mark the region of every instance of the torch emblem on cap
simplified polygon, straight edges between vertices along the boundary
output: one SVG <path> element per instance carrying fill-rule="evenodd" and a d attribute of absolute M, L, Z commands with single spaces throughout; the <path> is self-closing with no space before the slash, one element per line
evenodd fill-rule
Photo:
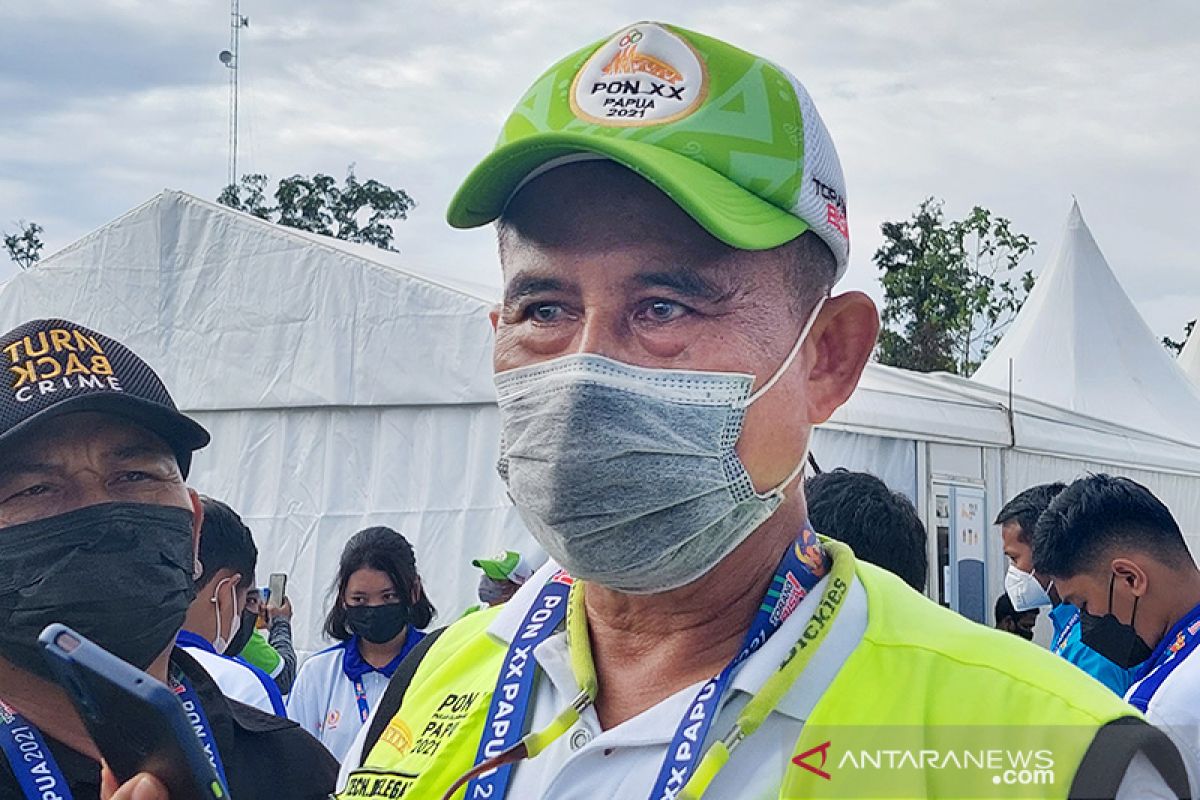
<path fill-rule="evenodd" d="M 618 33 L 593 53 L 576 76 L 571 93 L 572 110 L 581 119 L 607 126 L 637 126 L 670 123 L 691 114 L 703 103 L 707 89 L 707 74 L 702 60 L 685 40 L 659 25 L 643 23 Z"/>

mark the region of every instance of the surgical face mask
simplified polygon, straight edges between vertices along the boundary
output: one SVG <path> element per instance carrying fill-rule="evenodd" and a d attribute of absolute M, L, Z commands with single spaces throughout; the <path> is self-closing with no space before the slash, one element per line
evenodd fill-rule
<path fill-rule="evenodd" d="M 1137 633 L 1134 626 L 1139 598 L 1134 597 L 1134 605 L 1130 623 L 1121 623 L 1112 612 L 1112 603 L 1115 575 L 1110 575 L 1108 602 L 1109 611 L 1104 616 L 1098 616 L 1088 613 L 1085 608 L 1080 610 L 1080 634 L 1081 642 L 1123 669 L 1128 669 L 1143 663 L 1154 651 Z"/>
<path fill-rule="evenodd" d="M 143 670 L 174 641 L 194 595 L 193 515 L 189 509 L 133 503 L 106 503 L 0 530 L 0 656 L 35 675 L 51 676 L 36 639 L 44 627 L 55 622 L 66 624 L 107 650 Z"/>
<path fill-rule="evenodd" d="M 1010 563 L 1005 576 L 1005 589 L 1016 611 L 1021 612 L 1052 605 L 1052 601 L 1047 592 L 1036 579 L 1032 573 L 1026 573 Z"/>
<path fill-rule="evenodd" d="M 622 592 L 644 594 L 668 591 L 701 578 L 772 515 L 784 499 L 784 490 L 803 470 L 806 453 L 798 452 L 794 472 L 771 490 L 759 494 L 735 451 L 747 408 L 773 386 L 795 359 L 825 300 L 813 309 L 790 353 L 773 376 L 751 395 L 754 375 L 642 368 L 591 354 L 573 355 L 496 375 L 502 432 L 499 472 L 528 528 L 555 561 L 575 576 Z"/>
<path fill-rule="evenodd" d="M 477 593 L 480 600 L 490 605 L 500 604 L 508 601 L 519 587 L 510 581 L 498 580 L 482 575 L 479 580 Z"/>
<path fill-rule="evenodd" d="M 213 597 L 209 600 L 213 606 L 215 625 L 215 635 L 213 641 L 213 646 L 217 653 L 225 654 L 228 650 L 231 656 L 237 651 L 231 651 L 230 644 L 236 637 L 241 626 L 241 615 L 237 608 L 237 587 L 235 578 L 225 578 L 220 581 L 215 588 Z M 221 603 L 220 602 L 221 588 L 228 585 L 229 601 L 229 632 L 227 637 L 222 635 Z"/>

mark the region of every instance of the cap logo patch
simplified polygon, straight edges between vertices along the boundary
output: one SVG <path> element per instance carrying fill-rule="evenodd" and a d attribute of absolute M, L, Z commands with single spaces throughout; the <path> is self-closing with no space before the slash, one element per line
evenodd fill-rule
<path fill-rule="evenodd" d="M 18 402 L 28 402 L 36 397 L 64 391 L 82 389 L 123 391 L 108 357 L 95 337 L 77 329 L 53 328 L 20 338 L 2 348 L 7 361 L 14 399 Z"/>
<path fill-rule="evenodd" d="M 694 112 L 702 103 L 707 93 L 708 75 L 702 60 L 684 39 L 660 26 L 643 23 L 621 31 L 592 55 L 576 76 L 571 91 L 571 109 L 577 117 L 600 125 L 625 127 L 663 124 L 676 121 Z"/>

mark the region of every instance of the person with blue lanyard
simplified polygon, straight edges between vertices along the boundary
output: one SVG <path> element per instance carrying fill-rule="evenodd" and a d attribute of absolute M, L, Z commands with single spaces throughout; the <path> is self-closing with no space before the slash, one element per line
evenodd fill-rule
<path fill-rule="evenodd" d="M 1029 797 L 996 771 L 929 758 L 969 748 L 1043 752 L 1054 763 L 1052 784 L 1036 786 L 1040 797 L 1180 797 L 1188 788 L 1175 747 L 1112 693 L 1052 655 L 944 609 L 810 525 L 801 481 L 812 432 L 851 396 L 875 345 L 879 314 L 865 293 L 833 290 L 850 265 L 847 188 L 833 140 L 809 93 L 786 68 L 710 36 L 660 22 L 636 22 L 568 51 L 518 98 L 492 152 L 471 172 L 451 203 L 447 220 L 461 229 L 497 223 L 503 296 L 491 316 L 499 426 L 498 471 L 517 513 L 550 560 L 506 603 L 470 614 L 422 641 L 401 664 L 339 776 L 341 800 L 676 798 L 776 800 L 816 797 Z M 910 755 L 875 769 L 847 764 L 847 753 L 903 750 Z M 533 27 L 528 42 L 551 47 L 557 29 Z"/>
<path fill-rule="evenodd" d="M 289 716 L 322 742 L 337 759 L 341 760 L 367 721 L 403 658 L 425 637 L 421 629 L 429 625 L 437 612 L 424 592 L 412 546 L 401 533 L 386 527 L 373 527 L 357 532 L 348 542 L 340 558 L 334 602 L 325 621 L 325 634 L 339 643 L 309 658 L 302 666 L 287 702 Z"/>
<path fill-rule="evenodd" d="M 202 570 L 196 559 L 203 515 L 199 496 L 185 484 L 194 451 L 207 445 L 210 436 L 200 425 L 177 410 L 165 386 L 146 363 L 116 340 L 70 321 L 39 318 L 0 336 L 0 352 L 9 378 L 0 383 L 0 798 L 7 800 L 95 800 L 102 796 L 100 754 L 44 659 L 36 639 L 46 624 L 62 622 L 168 686 L 194 705 L 197 735 L 216 746 L 208 751 L 229 795 L 240 800 L 319 799 L 332 789 L 337 766 L 319 744 L 293 723 L 226 700 L 202 666 L 174 644 Z M 151 776 L 139 776 L 120 791 L 126 796 L 153 797 L 162 785 Z"/>
<path fill-rule="evenodd" d="M 1050 651 L 1079 668 L 1122 697 L 1134 681 L 1135 669 L 1122 668 L 1081 641 L 1079 610 L 1072 604 L 1064 602 L 1048 576 L 1038 573 L 1034 568 L 1033 536 L 1037 521 L 1056 496 L 1067 487 L 1062 483 L 1049 483 L 1034 486 L 1022 491 L 1004 505 L 994 523 L 1000 525 L 1004 552 L 1009 561 L 1005 582 L 1006 591 L 1017 613 L 1048 607 L 1053 628 L 1050 643 Z"/>
<path fill-rule="evenodd" d="M 1038 523 L 1035 535 L 1035 567 L 1053 579 L 1064 599 L 1079 607 L 1082 641 L 1123 668 L 1136 668 L 1135 679 L 1124 699 L 1172 736 L 1192 767 L 1193 789 L 1200 774 L 1200 655 L 1194 655 L 1200 643 L 1200 573 L 1172 513 L 1149 489 L 1127 478 L 1098 474 L 1077 480 L 1056 497 Z"/>
<path fill-rule="evenodd" d="M 227 697 L 271 714 L 286 717 L 286 710 L 280 690 L 268 674 L 236 656 L 254 632 L 254 618 L 247 619 L 245 611 L 247 595 L 253 586 L 258 554 L 251 532 L 236 512 L 225 503 L 206 496 L 201 496 L 204 519 L 201 534 L 199 557 L 203 570 L 197 582 L 197 595 L 191 604 L 176 643 L 204 666 Z"/>

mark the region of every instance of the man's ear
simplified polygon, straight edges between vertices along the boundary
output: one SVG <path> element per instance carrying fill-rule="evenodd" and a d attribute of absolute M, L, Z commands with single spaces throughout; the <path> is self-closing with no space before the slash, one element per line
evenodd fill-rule
<path fill-rule="evenodd" d="M 420 578 L 417 577 L 410 592 L 410 605 L 416 605 L 420 600 L 423 592 Z"/>
<path fill-rule="evenodd" d="M 1117 583 L 1126 585 L 1133 596 L 1139 598 L 1145 595 L 1148 587 L 1148 578 L 1146 573 L 1139 564 L 1132 560 L 1125 558 L 1114 558 L 1111 567 Z"/>
<path fill-rule="evenodd" d="M 862 292 L 853 291 L 828 299 L 810 333 L 810 342 L 805 345 L 812 348 L 811 365 L 807 375 L 807 402 L 808 422 L 815 425 L 825 422 L 850 396 L 856 387 L 875 344 L 880 325 L 878 312 L 873 301 Z"/>
<path fill-rule="evenodd" d="M 488 316 L 494 333 L 498 326 L 500 307 L 498 304 L 493 306 L 489 312 Z"/>

